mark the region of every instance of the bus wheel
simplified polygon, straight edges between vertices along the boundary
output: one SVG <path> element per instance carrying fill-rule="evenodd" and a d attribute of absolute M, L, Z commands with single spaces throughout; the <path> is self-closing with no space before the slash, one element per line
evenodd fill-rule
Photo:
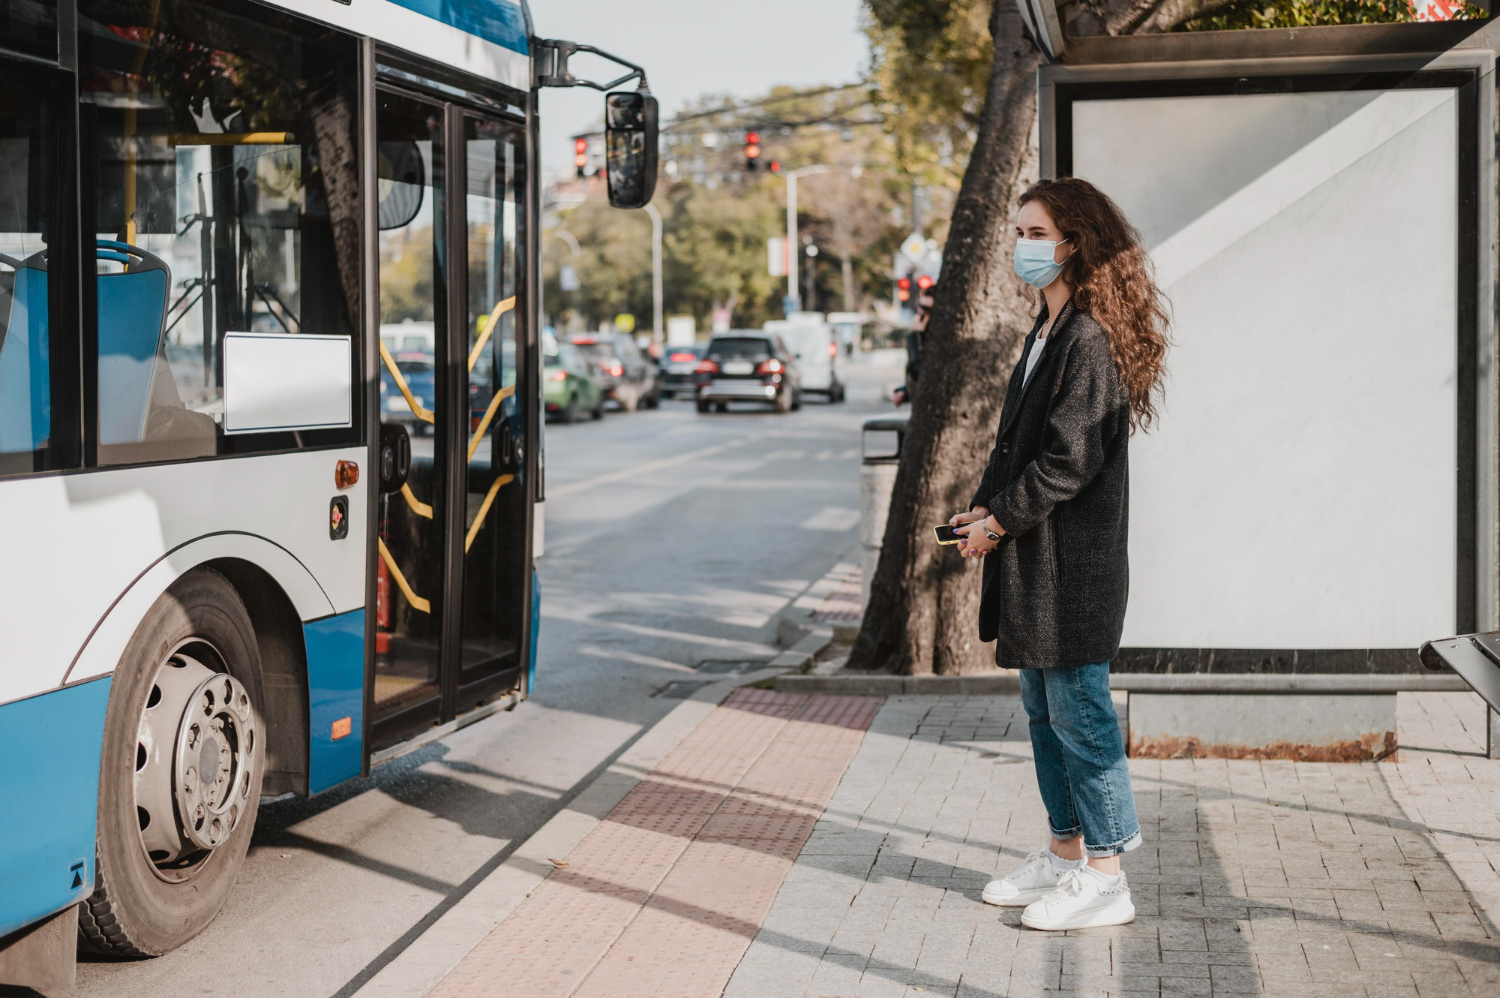
<path fill-rule="evenodd" d="M 133 636 L 114 673 L 105 722 L 100 781 L 95 892 L 79 907 L 80 946 L 90 952 L 129 957 L 160 955 L 191 939 L 210 923 L 226 900 L 248 849 L 258 809 L 265 756 L 260 715 L 260 661 L 251 620 L 233 586 L 217 572 L 197 570 L 183 577 L 153 604 Z"/>

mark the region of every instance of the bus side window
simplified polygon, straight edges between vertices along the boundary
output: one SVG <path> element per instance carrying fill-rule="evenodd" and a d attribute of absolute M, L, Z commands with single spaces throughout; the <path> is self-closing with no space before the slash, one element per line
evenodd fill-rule
<path fill-rule="evenodd" d="M 56 159 L 59 111 L 55 96 L 47 92 L 45 70 L 0 63 L 0 475 L 26 474 L 66 466 L 59 452 L 67 450 L 70 431 L 63 415 L 68 411 L 69 366 L 54 346 L 54 339 L 70 336 L 72 323 L 53 316 L 53 302 L 59 291 L 50 275 L 48 253 L 56 233 L 70 224 L 60 213 L 60 186 L 66 171 Z"/>
<path fill-rule="evenodd" d="M 352 384 L 364 383 L 358 375 L 359 202 L 356 147 L 357 46 L 350 37 L 246 0 L 161 0 L 145 6 L 128 0 L 79 0 L 82 156 L 92 203 L 97 289 L 97 419 L 99 464 L 135 463 L 352 443 L 362 438 L 358 399 L 350 399 L 354 422 L 349 428 L 225 434 L 223 343 L 228 332 L 351 336 Z"/>

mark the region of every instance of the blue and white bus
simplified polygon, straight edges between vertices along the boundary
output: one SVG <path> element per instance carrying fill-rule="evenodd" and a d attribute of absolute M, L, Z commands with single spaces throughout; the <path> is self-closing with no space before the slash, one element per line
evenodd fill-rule
<path fill-rule="evenodd" d="M 500 0 L 8 0 L 0 33 L 0 983 L 49 988 L 71 979 L 75 947 L 121 956 L 160 955 L 201 931 L 222 906 L 248 848 L 261 796 L 320 793 L 430 739 L 527 696 L 536 632 L 532 534 L 539 515 L 537 92 L 540 86 L 640 86 L 607 96 L 610 199 L 627 208 L 649 201 L 655 177 L 655 107 L 638 66 L 608 85 L 576 80 L 566 59 L 584 46 L 533 38 L 525 5 Z"/>

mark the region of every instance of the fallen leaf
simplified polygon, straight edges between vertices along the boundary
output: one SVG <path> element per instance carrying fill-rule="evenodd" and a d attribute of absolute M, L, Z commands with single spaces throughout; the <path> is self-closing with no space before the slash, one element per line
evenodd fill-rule
<path fill-rule="evenodd" d="M 566 868 L 570 865 L 567 861 L 549 858 L 549 862 L 553 864 L 557 868 Z"/>

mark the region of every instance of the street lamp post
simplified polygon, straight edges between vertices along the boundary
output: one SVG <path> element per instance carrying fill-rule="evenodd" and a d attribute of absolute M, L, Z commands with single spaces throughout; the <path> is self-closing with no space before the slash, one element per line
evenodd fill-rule
<path fill-rule="evenodd" d="M 662 242 L 662 217 L 654 205 L 648 202 L 644 207 L 652 220 L 653 314 L 653 342 L 659 344 L 664 340 L 663 323 Z"/>
<path fill-rule="evenodd" d="M 787 183 L 787 229 L 786 242 L 788 297 L 792 305 L 791 311 L 798 311 L 801 307 L 801 297 L 799 293 L 797 235 L 797 180 L 800 176 L 821 174 L 831 172 L 831 167 L 824 165 L 813 165 L 786 172 L 785 176 Z"/>

